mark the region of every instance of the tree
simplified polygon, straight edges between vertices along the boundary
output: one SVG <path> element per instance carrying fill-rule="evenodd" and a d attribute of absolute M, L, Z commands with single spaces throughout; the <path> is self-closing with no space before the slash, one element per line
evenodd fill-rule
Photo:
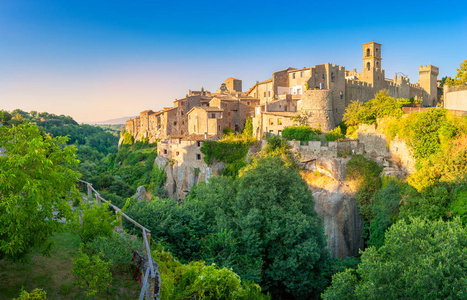
<path fill-rule="evenodd" d="M 75 259 L 73 263 L 73 275 L 75 278 L 75 282 L 78 287 L 85 289 L 85 293 L 89 296 L 93 296 L 106 290 L 112 281 L 112 274 L 109 269 L 111 265 L 111 261 L 107 262 L 103 261 L 99 255 L 93 255 L 90 257 L 84 253 L 80 250 L 79 255 Z"/>
<path fill-rule="evenodd" d="M 248 257 L 263 259 L 261 285 L 275 297 L 284 298 L 309 298 L 318 297 L 320 292 L 327 284 L 325 277 L 329 255 L 326 245 L 322 222 L 314 209 L 313 196 L 306 183 L 295 169 L 286 165 L 280 157 L 274 156 L 259 159 L 249 167 L 238 180 L 238 192 L 234 206 L 236 230 L 238 234 L 242 249 Z"/>
<path fill-rule="evenodd" d="M 5 126 L 0 127 L 0 148 L 4 147 L 6 155 L 0 157 L 0 258 L 5 257 L 13 259 L 26 258 L 28 253 L 32 248 L 37 247 L 45 253 L 49 252 L 52 245 L 49 237 L 61 227 L 60 218 L 72 219 L 72 212 L 68 201 L 79 195 L 75 186 L 79 173 L 70 168 L 78 164 L 75 155 L 75 147 L 65 147 L 66 138 L 60 137 L 52 138 L 40 131 L 37 126 L 25 123 L 9 128 Z"/>
<path fill-rule="evenodd" d="M 18 298 L 14 298 L 13 300 L 45 300 L 46 298 L 46 293 L 44 290 L 36 288 L 37 289 L 35 289 L 29 293 L 27 291 L 23 290 L 21 292 Z"/>
<path fill-rule="evenodd" d="M 467 84 L 467 58 L 465 61 L 460 64 L 459 68 L 457 68 L 457 72 L 456 79 L 458 80 L 459 84 Z"/>
<path fill-rule="evenodd" d="M 411 218 L 408 224 L 402 220 L 391 226 L 387 233 L 384 246 L 378 249 L 370 247 L 362 255 L 362 259 L 357 270 L 360 279 L 350 271 L 334 275 L 332 284 L 323 295 L 323 299 L 346 299 L 337 297 L 347 292 L 347 299 L 380 299 L 383 294 L 385 299 L 467 299 L 467 266 L 465 262 L 467 258 L 467 230 L 462 224 L 458 217 L 451 222 L 421 220 L 420 218 Z"/>

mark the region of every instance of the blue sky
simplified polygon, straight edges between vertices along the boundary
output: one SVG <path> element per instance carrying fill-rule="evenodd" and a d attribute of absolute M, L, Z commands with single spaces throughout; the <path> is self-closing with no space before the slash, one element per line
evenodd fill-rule
<path fill-rule="evenodd" d="M 342 65 L 349 69 L 362 70 L 362 43 L 373 41 L 382 43 L 382 64 L 388 78 L 392 78 L 395 72 L 403 72 L 415 83 L 418 79 L 418 65 L 432 64 L 440 67 L 440 76 L 454 76 L 460 63 L 467 59 L 467 1 L 451 1 L 446 4 L 439 1 L 406 1 L 402 2 L 372 1 L 157 1 L 41 0 L 0 0 L 0 108 L 10 110 L 17 108 L 70 115 L 80 122 L 97 121 L 137 114 L 144 109 L 157 110 L 172 105 L 173 99 L 183 97 L 189 89 L 196 90 L 202 86 L 214 92 L 227 76 L 243 79 L 243 90 L 248 89 L 257 80 L 265 80 L 275 71 L 289 67 L 307 67 L 328 62 Z"/>

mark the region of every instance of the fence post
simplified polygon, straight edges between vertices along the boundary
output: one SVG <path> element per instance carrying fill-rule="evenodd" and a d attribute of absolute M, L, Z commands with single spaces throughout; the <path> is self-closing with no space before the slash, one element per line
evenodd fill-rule
<path fill-rule="evenodd" d="M 88 195 L 88 204 L 93 201 L 92 196 L 92 190 L 89 184 L 87 185 Z"/>
<path fill-rule="evenodd" d="M 98 207 L 102 206 L 101 205 L 101 200 L 100 195 L 96 193 L 95 197 L 96 195 L 96 202 Z"/>

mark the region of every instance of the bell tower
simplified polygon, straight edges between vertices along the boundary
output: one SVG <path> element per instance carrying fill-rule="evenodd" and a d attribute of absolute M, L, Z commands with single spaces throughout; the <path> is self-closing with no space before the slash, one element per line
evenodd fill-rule
<path fill-rule="evenodd" d="M 368 42 L 370 43 L 365 43 L 361 46 L 363 46 L 363 70 L 365 71 L 369 71 L 374 68 L 379 69 L 381 69 L 381 59 L 382 61 L 381 54 L 381 44 L 373 42 Z"/>
<path fill-rule="evenodd" d="M 363 48 L 363 71 L 361 74 L 361 80 L 371 84 L 378 90 L 384 88 L 384 82 L 385 78 L 384 71 L 381 65 L 381 44 L 374 42 L 371 42 L 362 44 Z"/>

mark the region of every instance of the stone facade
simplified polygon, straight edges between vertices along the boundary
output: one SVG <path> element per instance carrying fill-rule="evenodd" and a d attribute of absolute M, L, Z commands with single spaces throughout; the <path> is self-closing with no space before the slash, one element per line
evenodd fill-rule
<path fill-rule="evenodd" d="M 363 71 L 359 73 L 354 69 L 350 71 L 341 66 L 328 63 L 300 69 L 290 68 L 273 73 L 272 78 L 255 84 L 246 94 L 260 99 L 261 108 L 255 110 L 255 118 L 259 119 L 253 122 L 257 127 L 254 132 L 257 138 L 261 138 L 265 132 L 269 132 L 260 114 L 267 113 L 273 109 L 277 112 L 277 107 L 271 105 L 282 97 L 291 95 L 291 99 L 297 102 L 297 110 L 290 109 L 293 105 L 288 105 L 288 110 L 282 109 L 283 112 L 302 112 L 299 103 L 303 102 L 302 107 L 315 104 L 313 98 L 320 98 L 307 92 L 311 90 L 325 90 L 327 103 L 323 106 L 321 100 L 314 106 L 322 106 L 308 111 L 315 112 L 308 125 L 313 126 L 321 124 L 323 130 L 327 131 L 332 129 L 341 122 L 346 108 L 352 101 L 359 100 L 365 102 L 373 98 L 376 93 L 381 90 L 386 90 L 390 96 L 397 98 L 409 98 L 416 97 L 421 99 L 424 106 L 436 106 L 438 97 L 437 78 L 439 71 L 437 67 L 431 65 L 419 67 L 420 81 L 414 84 L 405 76 L 396 76 L 392 79 L 385 78 L 385 72 L 382 66 L 382 44 L 373 42 L 363 44 Z"/>
<path fill-rule="evenodd" d="M 458 115 L 467 115 L 467 85 L 463 86 L 450 86 L 444 85 L 444 106 L 445 108 L 455 112 Z"/>

